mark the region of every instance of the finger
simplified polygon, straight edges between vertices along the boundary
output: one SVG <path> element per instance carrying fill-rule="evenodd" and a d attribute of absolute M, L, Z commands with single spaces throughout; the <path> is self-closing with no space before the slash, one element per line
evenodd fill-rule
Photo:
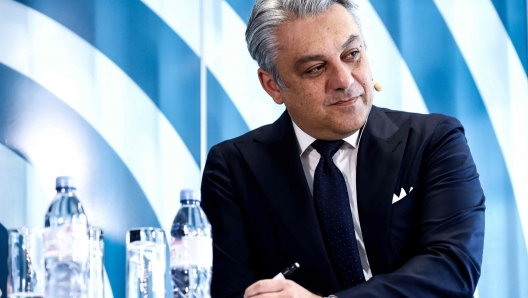
<path fill-rule="evenodd" d="M 247 288 L 243 297 L 247 298 L 255 296 L 261 294 L 270 293 L 274 293 L 282 291 L 285 287 L 287 280 L 276 280 L 269 279 L 265 280 L 261 280 L 256 282 Z"/>
<path fill-rule="evenodd" d="M 284 298 L 289 297 L 282 291 L 278 291 L 280 292 L 264 293 L 258 294 L 255 296 L 251 296 L 251 298 Z"/>

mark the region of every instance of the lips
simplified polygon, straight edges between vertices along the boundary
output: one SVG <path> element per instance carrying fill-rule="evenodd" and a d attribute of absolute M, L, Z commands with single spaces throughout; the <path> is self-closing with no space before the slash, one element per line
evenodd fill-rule
<path fill-rule="evenodd" d="M 346 106 L 354 104 L 356 102 L 360 99 L 360 96 L 355 96 L 357 97 L 352 97 L 345 99 L 340 100 L 333 103 L 330 105 L 339 106 Z"/>

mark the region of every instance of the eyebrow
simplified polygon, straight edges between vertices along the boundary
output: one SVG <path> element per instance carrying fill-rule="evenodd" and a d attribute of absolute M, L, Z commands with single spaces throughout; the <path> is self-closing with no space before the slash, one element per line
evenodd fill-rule
<path fill-rule="evenodd" d="M 344 49 L 350 45 L 350 44 L 360 38 L 359 37 L 358 35 L 350 35 L 346 42 L 342 45 L 342 49 Z"/>
<path fill-rule="evenodd" d="M 318 54 L 314 55 L 310 55 L 304 56 L 299 59 L 295 62 L 294 67 L 298 69 L 299 68 L 305 63 L 307 62 L 320 60 L 324 60 L 325 56 L 323 55 Z M 358 35 L 350 35 L 349 37 L 341 47 L 343 49 L 344 49 L 349 46 L 352 42 L 356 41 L 359 37 Z"/>

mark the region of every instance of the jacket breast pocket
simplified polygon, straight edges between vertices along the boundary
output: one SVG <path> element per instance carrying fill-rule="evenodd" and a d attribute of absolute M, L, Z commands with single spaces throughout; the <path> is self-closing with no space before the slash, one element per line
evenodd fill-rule
<path fill-rule="evenodd" d="M 392 203 L 391 214 L 391 221 L 405 215 L 413 209 L 415 208 L 416 204 L 416 199 L 415 197 L 416 191 L 411 191 L 410 193 L 405 196 L 405 197 L 393 204 Z"/>

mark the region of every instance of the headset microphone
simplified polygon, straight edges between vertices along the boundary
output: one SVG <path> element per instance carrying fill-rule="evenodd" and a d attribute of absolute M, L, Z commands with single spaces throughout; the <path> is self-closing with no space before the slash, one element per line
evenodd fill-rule
<path fill-rule="evenodd" d="M 374 85 L 374 89 L 379 92 L 380 91 L 384 88 L 383 87 L 381 83 L 380 82 L 376 82 Z"/>

